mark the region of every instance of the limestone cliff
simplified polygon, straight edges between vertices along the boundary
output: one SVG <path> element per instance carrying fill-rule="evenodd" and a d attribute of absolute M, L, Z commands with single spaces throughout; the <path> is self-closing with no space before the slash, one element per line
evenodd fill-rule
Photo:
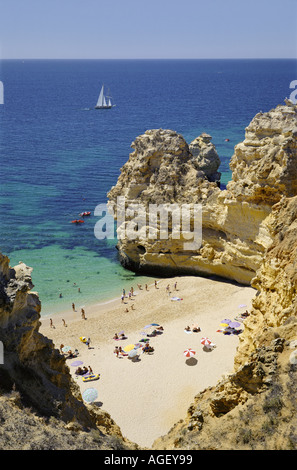
<path fill-rule="evenodd" d="M 279 201 L 283 195 L 290 197 L 296 194 L 297 142 L 297 106 L 287 102 L 266 113 L 258 113 L 246 129 L 245 140 L 236 146 L 231 160 L 232 178 L 225 191 L 221 191 L 216 183 L 219 177 L 218 168 L 219 160 L 209 135 L 203 134 L 188 145 L 182 136 L 171 130 L 151 130 L 140 136 L 132 144 L 133 151 L 122 169 L 117 183 L 108 193 L 109 203 L 117 219 L 116 205 L 118 197 L 125 197 L 126 208 L 134 204 L 141 204 L 149 214 L 150 204 L 176 204 L 179 208 L 184 204 L 202 204 L 202 244 L 199 249 L 185 249 L 186 235 L 182 233 L 179 239 L 173 236 L 172 225 L 169 217 L 169 233 L 167 239 L 150 237 L 151 221 L 146 218 L 146 230 L 139 231 L 135 239 L 128 230 L 130 220 L 128 215 L 123 223 L 118 221 L 118 247 L 121 263 L 126 267 L 138 272 L 171 275 L 189 274 L 216 275 L 246 284 L 250 283 L 260 265 L 265 250 L 271 242 L 271 236 L 266 223 L 273 204 Z"/>
<path fill-rule="evenodd" d="M 9 259 L 0 253 L 0 340 L 4 355 L 0 364 L 0 449 L 70 449 L 87 448 L 96 449 L 131 448 L 131 444 L 123 439 L 120 430 L 107 413 L 94 406 L 84 404 L 78 387 L 72 379 L 64 358 L 54 346 L 51 340 L 39 333 L 41 304 L 37 294 L 32 292 L 31 269 L 22 263 L 13 268 L 9 267 Z"/>

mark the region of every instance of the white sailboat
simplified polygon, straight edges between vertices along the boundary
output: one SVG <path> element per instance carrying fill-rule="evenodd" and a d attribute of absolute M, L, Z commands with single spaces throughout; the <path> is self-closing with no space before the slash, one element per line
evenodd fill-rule
<path fill-rule="evenodd" d="M 111 97 L 107 96 L 105 96 L 104 91 L 104 84 L 101 89 L 97 103 L 95 107 L 95 109 L 109 109 L 113 107 L 111 100 Z"/>

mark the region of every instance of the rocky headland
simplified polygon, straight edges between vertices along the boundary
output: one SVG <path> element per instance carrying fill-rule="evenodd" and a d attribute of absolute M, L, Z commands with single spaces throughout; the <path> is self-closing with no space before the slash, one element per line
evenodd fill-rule
<path fill-rule="evenodd" d="M 118 219 L 118 248 L 121 262 L 126 268 L 143 273 L 171 275 L 193 274 L 218 276 L 249 285 L 259 267 L 265 251 L 272 241 L 266 222 L 274 204 L 284 196 L 289 197 L 296 195 L 297 167 L 296 141 L 297 123 L 296 107 L 287 101 L 286 105 L 281 105 L 266 113 L 258 113 L 246 129 L 246 136 L 244 141 L 235 146 L 234 154 L 231 160 L 232 178 L 225 191 L 220 190 L 218 183 L 220 175 L 218 171 L 220 161 L 210 136 L 204 133 L 188 145 L 182 136 L 171 130 L 150 130 L 135 139 L 131 146 L 134 150 L 123 167 L 117 183 L 108 193 L 109 203 L 117 219 L 116 203 L 119 197 L 124 197 L 126 207 L 140 204 L 149 212 L 151 204 L 177 204 L 179 208 L 184 204 L 202 204 L 202 243 L 200 248 L 192 251 L 184 248 L 185 239 L 182 233 L 179 239 L 173 236 L 171 222 L 169 217 L 169 234 L 167 239 L 153 239 L 148 236 L 150 229 L 150 218 L 146 222 L 147 231 L 135 239 L 127 233 L 129 222 L 128 215 L 122 224 Z"/>
<path fill-rule="evenodd" d="M 201 203 L 203 207 L 203 243 L 197 251 L 185 252 L 182 242 L 169 236 L 169 240 L 135 240 L 120 238 L 118 247 L 121 260 L 126 267 L 142 272 L 178 274 L 214 275 L 255 287 L 257 291 L 250 314 L 244 323 L 232 374 L 195 396 L 186 416 L 173 427 L 168 434 L 155 441 L 153 449 L 194 449 L 220 450 L 234 449 L 257 450 L 297 449 L 296 391 L 297 357 L 297 164 L 297 107 L 288 101 L 268 113 L 258 113 L 246 129 L 245 140 L 236 146 L 231 161 L 232 179 L 225 190 L 219 188 L 219 159 L 209 136 L 204 134 L 188 145 L 180 134 L 167 130 L 152 130 L 137 138 L 132 145 L 134 151 L 122 169 L 118 182 L 109 194 L 110 205 L 115 206 L 117 197 L 125 197 L 127 204 L 141 202 L 146 208 L 149 203 Z M 64 358 L 49 339 L 40 334 L 40 299 L 32 290 L 31 269 L 22 264 L 11 269 L 8 257 L 0 255 L 0 340 L 4 346 L 5 360 L 0 366 L 0 448 L 5 449 L 79 449 L 137 449 L 135 445 L 123 439 L 120 429 L 107 413 L 83 402 L 77 385 L 73 382 Z M 119 233 L 125 233 L 126 227 L 119 226 Z"/>

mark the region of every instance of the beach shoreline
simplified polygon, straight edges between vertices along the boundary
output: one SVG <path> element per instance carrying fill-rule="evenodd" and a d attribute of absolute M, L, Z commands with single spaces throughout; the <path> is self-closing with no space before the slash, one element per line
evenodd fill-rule
<path fill-rule="evenodd" d="M 85 321 L 82 317 L 78 307 L 74 312 L 70 307 L 67 311 L 52 315 L 53 327 L 50 327 L 50 317 L 41 317 L 40 332 L 52 340 L 58 350 L 62 344 L 80 352 L 77 359 L 83 362 L 82 366 L 91 367 L 94 374 L 100 374 L 100 379 L 92 382 L 83 382 L 82 377 L 75 374 L 76 367 L 71 365 L 76 359 L 67 359 L 67 363 L 74 380 L 80 387 L 81 392 L 91 387 L 98 391 L 98 398 L 96 404 L 109 413 L 114 421 L 119 425 L 124 436 L 143 447 L 151 447 L 155 439 L 167 433 L 178 420 L 183 419 L 196 394 L 208 387 L 216 384 L 222 375 L 232 373 L 235 353 L 239 340 L 238 335 L 226 335 L 222 333 L 221 320 L 227 318 L 233 320 L 240 313 L 251 308 L 251 301 L 256 292 L 253 288 L 239 285 L 235 283 L 191 276 L 185 276 L 166 279 L 158 279 L 157 288 L 153 284 L 148 286 L 148 290 L 135 288 L 135 294 L 130 300 L 127 292 L 123 303 L 120 298 L 85 307 Z M 116 346 L 124 348 L 130 344 L 137 344 L 143 338 L 148 339 L 155 352 L 151 354 L 141 353 L 136 361 L 130 359 L 126 356 L 117 357 L 114 351 Z M 164 327 L 164 331 L 153 337 L 146 336 L 151 329 L 143 329 L 152 322 Z M 207 336 L 216 346 L 207 352 L 201 343 L 201 338 Z M 200 332 L 185 333 L 185 327 L 198 323 Z M 190 361 L 183 355 L 186 348 L 194 349 L 196 353 Z M 117 341 L 113 339 L 114 334 L 124 330 L 127 339 Z M 80 337 L 91 338 L 89 347 L 81 341 Z M 173 288 L 177 282 L 177 291 Z"/>

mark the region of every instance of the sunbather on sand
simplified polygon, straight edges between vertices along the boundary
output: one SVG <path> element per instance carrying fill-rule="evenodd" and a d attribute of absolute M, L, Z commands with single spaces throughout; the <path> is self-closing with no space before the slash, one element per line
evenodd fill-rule
<path fill-rule="evenodd" d="M 143 352 L 147 353 L 155 351 L 154 350 L 153 346 L 152 348 L 148 343 L 142 348 Z"/>
<path fill-rule="evenodd" d="M 195 332 L 200 332 L 201 330 L 201 328 L 200 327 L 196 327 L 196 326 L 192 328 L 192 331 Z"/>

